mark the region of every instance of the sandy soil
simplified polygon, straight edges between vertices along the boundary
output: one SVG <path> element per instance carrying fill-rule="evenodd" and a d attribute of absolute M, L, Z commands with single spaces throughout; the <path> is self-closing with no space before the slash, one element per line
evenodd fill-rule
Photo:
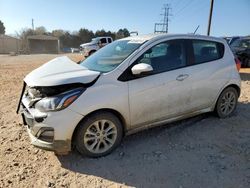
<path fill-rule="evenodd" d="M 128 187 L 176 187 L 180 188 L 191 187 L 250 187 L 250 70 L 242 70 L 242 92 L 237 110 L 233 117 L 225 119 L 219 119 L 210 113 L 179 122 L 145 131 L 125 138 L 119 148 L 108 156 L 96 159 L 83 158 L 75 151 L 66 156 L 57 156 L 52 152 L 43 151 L 30 145 L 29 139 L 20 117 L 15 112 L 22 86 L 22 80 L 27 73 L 56 56 L 57 55 L 28 55 L 16 56 L 0 55 L 0 141 L 1 145 L 0 152 L 0 187 Z M 81 57 L 75 54 L 69 54 L 70 58 L 78 61 Z"/>

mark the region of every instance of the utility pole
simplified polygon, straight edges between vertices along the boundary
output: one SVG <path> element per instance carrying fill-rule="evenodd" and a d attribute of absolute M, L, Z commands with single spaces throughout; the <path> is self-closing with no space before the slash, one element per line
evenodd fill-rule
<path fill-rule="evenodd" d="M 210 33 L 211 23 L 212 19 L 213 9 L 214 0 L 211 0 L 210 3 L 210 11 L 209 16 L 208 27 L 207 34 L 209 37 Z"/>
<path fill-rule="evenodd" d="M 32 28 L 34 31 L 34 19 L 32 17 Z"/>
<path fill-rule="evenodd" d="M 163 11 L 163 13 L 159 15 L 163 16 L 163 22 L 159 23 L 155 23 L 155 27 L 154 32 L 157 33 L 168 33 L 168 28 L 170 19 L 168 18 L 171 16 L 170 12 L 171 6 L 170 8 L 170 4 L 164 4 Z M 161 29 L 159 29 L 157 28 L 161 27 Z"/>

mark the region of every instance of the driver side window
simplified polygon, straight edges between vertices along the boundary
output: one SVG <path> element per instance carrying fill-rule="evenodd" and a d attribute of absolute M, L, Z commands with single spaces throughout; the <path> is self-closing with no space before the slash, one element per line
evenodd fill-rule
<path fill-rule="evenodd" d="M 141 63 L 145 63 L 151 65 L 153 69 L 153 73 L 159 73 L 168 71 L 176 69 L 182 67 L 186 66 L 186 55 L 185 50 L 184 41 L 180 40 L 170 40 L 172 41 L 168 41 L 161 43 L 160 43 L 154 46 L 148 50 L 138 58 L 137 63 L 137 64 Z"/>
<path fill-rule="evenodd" d="M 107 42 L 106 43 L 106 38 L 101 38 L 100 40 L 101 44 L 106 44 Z"/>

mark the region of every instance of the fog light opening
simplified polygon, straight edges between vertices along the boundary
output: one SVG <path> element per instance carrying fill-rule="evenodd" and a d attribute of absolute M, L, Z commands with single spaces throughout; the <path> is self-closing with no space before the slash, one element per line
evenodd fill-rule
<path fill-rule="evenodd" d="M 37 137 L 38 139 L 43 141 L 52 143 L 54 140 L 54 130 L 50 128 L 48 129 L 41 128 L 37 135 Z"/>

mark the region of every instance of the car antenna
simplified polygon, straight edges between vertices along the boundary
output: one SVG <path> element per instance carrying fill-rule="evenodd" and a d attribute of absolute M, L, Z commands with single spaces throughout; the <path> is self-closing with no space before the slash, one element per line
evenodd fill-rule
<path fill-rule="evenodd" d="M 200 25 L 198 25 L 193 34 L 195 34 L 198 29 L 199 29 Z"/>

